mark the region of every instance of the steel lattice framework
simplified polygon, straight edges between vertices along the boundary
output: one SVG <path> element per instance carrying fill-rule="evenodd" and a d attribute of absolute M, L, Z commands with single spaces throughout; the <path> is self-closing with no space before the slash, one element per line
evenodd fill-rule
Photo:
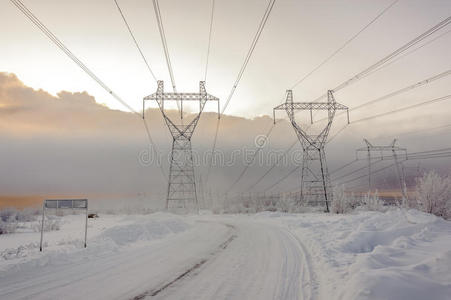
<path fill-rule="evenodd" d="M 398 177 L 400 188 L 402 195 L 404 205 L 407 198 L 407 191 L 405 181 L 405 176 L 403 167 L 402 162 L 399 161 L 398 157 L 398 153 L 401 152 L 405 154 L 405 159 L 408 159 L 407 149 L 399 147 L 395 145 L 397 141 L 395 138 L 392 143 L 387 146 L 375 146 L 370 143 L 367 139 L 363 139 L 366 144 L 366 147 L 356 149 L 356 157 L 358 160 L 358 152 L 367 152 L 368 166 L 368 190 L 371 191 L 372 185 L 371 177 L 372 171 L 372 158 L 371 153 L 376 152 L 380 153 L 380 159 L 383 160 L 384 158 L 384 152 L 388 152 L 392 154 L 393 159 L 395 163 L 397 177 Z"/>
<path fill-rule="evenodd" d="M 145 109 L 144 105 L 146 100 L 153 100 L 157 102 L 164 119 L 173 138 L 170 165 L 166 205 L 166 209 L 174 208 L 193 209 L 198 210 L 198 205 L 193 157 L 192 152 L 191 139 L 205 105 L 209 101 L 218 101 L 218 119 L 219 117 L 219 99 L 207 93 L 205 87 L 205 82 L 200 80 L 199 87 L 199 93 L 164 93 L 164 81 L 158 81 L 157 91 L 143 99 L 143 114 Z M 199 101 L 199 111 L 192 121 L 185 125 L 181 122 L 183 118 L 183 101 Z M 169 118 L 165 110 L 165 101 L 178 101 L 180 104 L 180 122 L 183 124 L 177 124 Z"/>
<path fill-rule="evenodd" d="M 330 177 L 328 171 L 324 147 L 335 115 L 336 110 L 346 110 L 348 113 L 348 107 L 336 102 L 332 91 L 328 91 L 328 102 L 293 102 L 293 95 L 292 90 L 287 90 L 286 102 L 278 106 L 273 109 L 275 123 L 275 114 L 276 110 L 285 110 L 288 116 L 300 142 L 303 150 L 303 158 L 301 176 L 300 200 L 304 203 L 315 204 L 315 205 L 324 204 L 328 213 L 329 210 L 329 204 L 332 200 L 332 193 Z M 313 123 L 313 110 L 323 110 L 328 112 L 327 124 L 318 134 L 312 135 L 307 134 L 307 128 L 302 128 L 297 122 L 295 116 L 295 111 L 310 111 L 310 122 Z M 349 112 L 348 114 L 348 123 L 349 121 Z"/>

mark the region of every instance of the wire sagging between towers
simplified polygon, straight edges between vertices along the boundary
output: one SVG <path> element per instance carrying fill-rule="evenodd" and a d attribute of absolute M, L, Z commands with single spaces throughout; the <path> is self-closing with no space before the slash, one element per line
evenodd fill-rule
<path fill-rule="evenodd" d="M 171 61 L 167 44 L 161 13 L 158 0 L 153 0 L 153 4 L 156 18 L 158 27 L 159 28 L 160 36 L 162 43 L 165 56 L 166 62 L 170 77 L 173 91 L 175 93 L 177 93 L 177 90 L 174 75 Z M 183 119 L 183 117 L 179 101 L 177 99 L 176 103 L 182 119 Z"/>
<path fill-rule="evenodd" d="M 224 114 L 224 113 L 228 106 L 241 79 L 246 68 L 254 51 L 258 41 L 267 21 L 272 10 L 276 0 L 270 0 L 263 16 L 261 20 L 258 28 L 244 61 L 230 92 L 225 104 L 221 111 L 220 115 Z M 217 139 L 220 126 L 221 122 L 221 119 L 218 119 L 213 143 L 211 153 L 211 158 L 207 173 L 207 180 L 209 180 L 209 176 L 213 161 L 213 157 L 215 154 Z"/>
<path fill-rule="evenodd" d="M 111 95 L 119 102 L 127 108 L 141 119 L 141 114 L 139 113 L 130 106 L 121 98 L 115 93 L 98 77 L 80 60 L 47 28 L 20 0 L 10 0 L 31 22 L 35 25 L 59 48 L 76 64 L 105 90 Z M 144 125 L 146 130 L 150 145 L 156 157 L 159 157 L 158 151 L 156 145 L 153 140 L 147 124 L 144 121 Z M 166 177 L 165 173 L 160 162 L 158 161 L 159 167 L 165 179 Z"/>

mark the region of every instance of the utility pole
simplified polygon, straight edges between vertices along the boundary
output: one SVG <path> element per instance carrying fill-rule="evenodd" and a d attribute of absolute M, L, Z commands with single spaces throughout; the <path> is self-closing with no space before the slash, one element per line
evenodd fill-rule
<path fill-rule="evenodd" d="M 390 153 L 394 161 L 396 169 L 396 175 L 397 175 L 403 199 L 403 204 L 405 204 L 407 200 L 407 191 L 405 181 L 405 173 L 402 164 L 399 160 L 398 156 L 399 152 L 403 152 L 407 160 L 407 149 L 396 146 L 396 139 L 393 140 L 392 143 L 386 146 L 375 146 L 370 143 L 367 139 L 363 139 L 367 146 L 356 150 L 356 154 L 358 157 L 358 153 L 363 151 L 367 152 L 368 162 L 368 191 L 371 192 L 372 186 L 371 176 L 372 174 L 371 169 L 372 159 L 371 152 L 380 152 L 380 159 L 383 160 L 384 158 L 384 153 Z"/>
<path fill-rule="evenodd" d="M 164 81 L 158 81 L 157 91 L 143 99 L 143 119 L 144 117 L 145 100 L 151 100 L 156 101 L 159 107 L 168 128 L 173 138 L 169 174 L 166 204 L 166 209 L 174 208 L 188 210 L 199 210 L 196 188 L 196 180 L 194 172 L 194 167 L 192 151 L 191 139 L 205 105 L 207 101 L 218 101 L 218 119 L 219 117 L 219 99 L 207 93 L 205 87 L 205 82 L 200 80 L 199 87 L 199 93 L 164 93 Z M 199 111 L 190 122 L 185 125 L 182 121 L 183 115 L 183 101 L 199 101 Z M 176 122 L 170 119 L 165 110 L 165 101 L 173 101 L 180 102 L 180 124 L 176 124 Z"/>
<path fill-rule="evenodd" d="M 285 110 L 289 118 L 303 149 L 303 156 L 301 176 L 301 187 L 300 194 L 301 202 L 318 204 L 324 204 L 326 208 L 326 212 L 329 212 L 329 204 L 332 200 L 332 189 L 326 161 L 325 151 L 324 149 L 327 139 L 335 114 L 336 110 L 346 110 L 348 114 L 348 124 L 349 122 L 349 116 L 348 107 L 336 102 L 332 91 L 329 90 L 327 94 L 327 102 L 293 102 L 293 95 L 292 90 L 287 90 L 286 98 L 286 102 L 278 106 L 273 109 L 274 119 L 275 124 L 275 110 Z M 295 117 L 295 111 L 310 111 L 310 123 L 313 124 L 313 110 L 327 111 L 328 115 L 326 126 L 317 134 L 307 134 L 307 129 L 298 124 Z"/>

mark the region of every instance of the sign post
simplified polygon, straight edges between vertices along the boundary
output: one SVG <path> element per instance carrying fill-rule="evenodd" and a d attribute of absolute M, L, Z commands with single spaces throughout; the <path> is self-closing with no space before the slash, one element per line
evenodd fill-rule
<path fill-rule="evenodd" d="M 60 209 L 83 209 L 86 211 L 85 218 L 85 226 L 84 243 L 84 247 L 87 248 L 87 235 L 88 213 L 88 199 L 56 199 L 54 200 L 45 200 L 43 204 L 42 221 L 41 227 L 40 250 L 42 253 L 43 245 L 43 239 L 44 231 L 45 213 L 46 209 L 53 208 L 57 210 Z"/>

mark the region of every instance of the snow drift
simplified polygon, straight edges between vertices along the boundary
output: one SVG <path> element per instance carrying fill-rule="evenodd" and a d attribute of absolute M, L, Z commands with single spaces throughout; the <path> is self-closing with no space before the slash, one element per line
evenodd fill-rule
<path fill-rule="evenodd" d="M 451 223 L 440 218 L 414 210 L 405 211 L 398 208 L 384 213 L 376 212 L 361 212 L 351 215 L 310 215 L 300 216 L 285 222 L 291 230 L 299 236 L 312 256 L 319 282 L 319 299 L 448 299 L 451 294 L 451 229 Z"/>

